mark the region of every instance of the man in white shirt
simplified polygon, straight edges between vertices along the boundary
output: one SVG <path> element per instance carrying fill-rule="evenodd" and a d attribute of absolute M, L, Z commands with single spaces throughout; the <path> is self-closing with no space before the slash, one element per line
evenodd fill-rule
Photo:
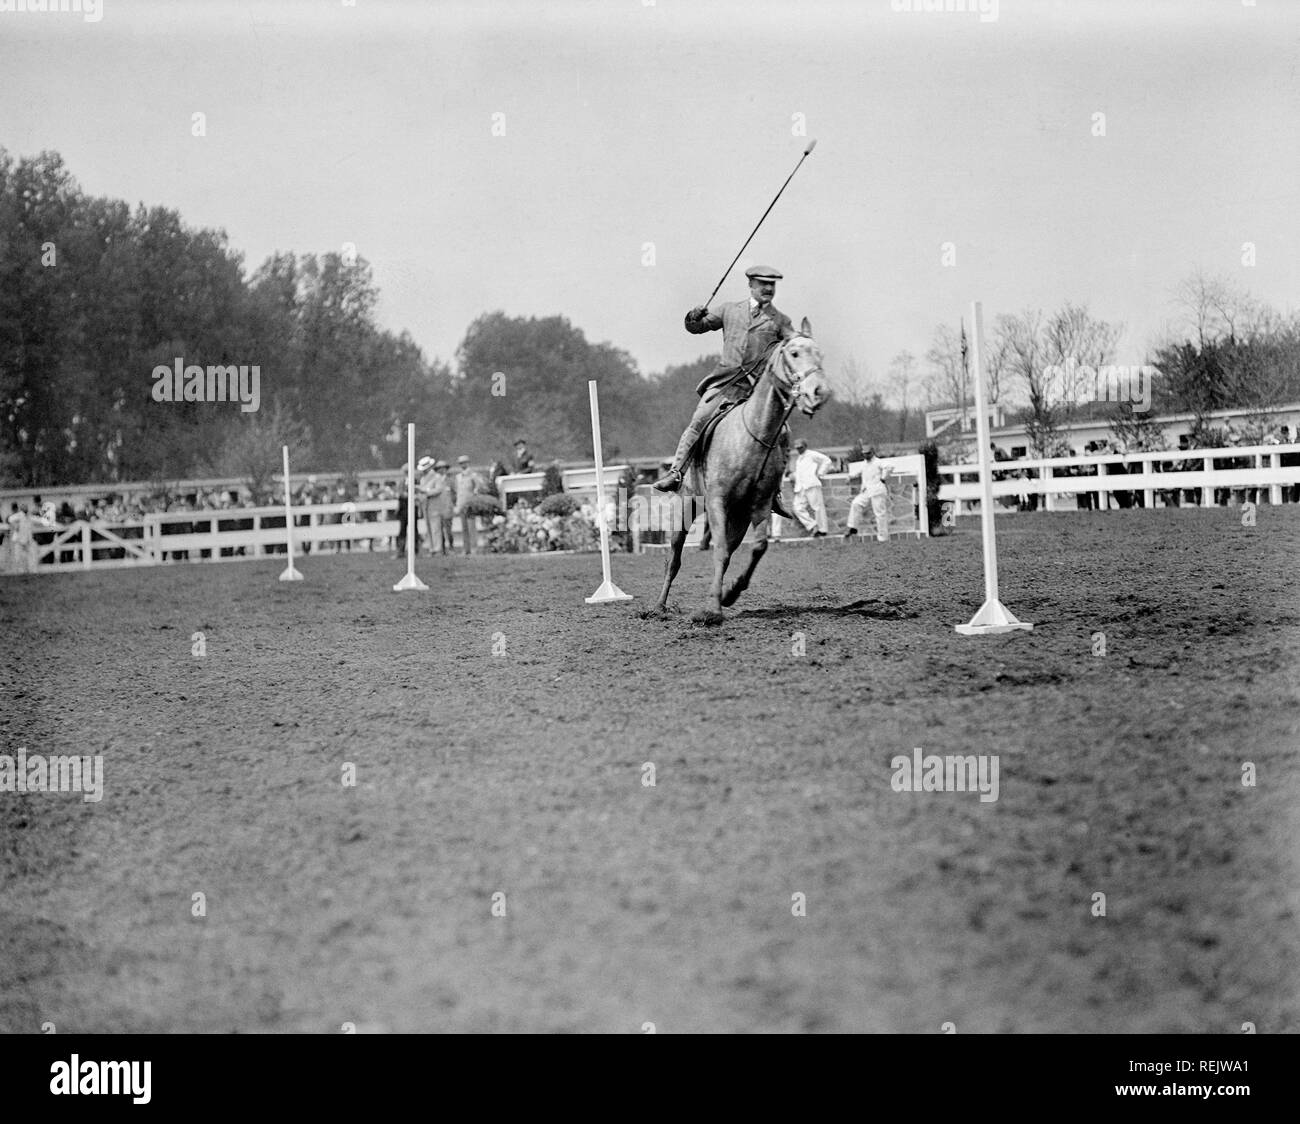
<path fill-rule="evenodd" d="M 458 466 L 457 472 L 453 479 L 455 513 L 460 516 L 464 553 L 468 555 L 477 550 L 477 519 L 465 509 L 471 497 L 484 491 L 483 481 L 470 467 L 469 456 L 460 455 L 457 462 Z"/>
<path fill-rule="evenodd" d="M 796 518 L 813 537 L 823 537 L 827 532 L 827 519 L 822 488 L 822 480 L 832 466 L 830 458 L 820 452 L 808 450 L 806 440 L 800 439 L 795 443 L 796 455 L 788 467 L 786 475 L 794 480 L 794 513 Z"/>
<path fill-rule="evenodd" d="M 36 571 L 36 546 L 33 536 L 33 520 L 25 508 L 13 502 L 7 522 L 9 528 L 8 543 L 10 549 L 9 572 L 29 573 Z"/>
<path fill-rule="evenodd" d="M 846 537 L 857 535 L 868 505 L 873 509 L 877 530 L 877 541 L 888 542 L 888 493 L 884 479 L 892 470 L 890 466 L 882 465 L 877 458 L 874 448 L 869 448 L 864 451 L 865 462 L 860 493 L 851 500 Z"/>

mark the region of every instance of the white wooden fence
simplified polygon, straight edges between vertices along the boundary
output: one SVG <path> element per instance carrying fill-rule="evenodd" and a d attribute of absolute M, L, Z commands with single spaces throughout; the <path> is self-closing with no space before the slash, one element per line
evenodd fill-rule
<path fill-rule="evenodd" d="M 1096 455 L 1083 457 L 993 462 L 995 500 L 1040 495 L 1046 510 L 1056 510 L 1080 494 L 1095 493 L 1103 510 L 1115 493 L 1141 493 L 1146 508 L 1188 491 L 1197 492 L 1202 506 L 1213 505 L 1218 490 L 1261 502 L 1281 504 L 1300 483 L 1300 444 Z M 35 527 L 31 546 L 14 544 L 12 527 L 0 547 L 0 572 L 52 572 L 161 564 L 176 561 L 227 561 L 283 554 L 285 539 L 283 506 L 159 513 L 120 523 L 78 521 L 55 529 Z M 365 545 L 384 550 L 399 533 L 396 499 L 293 507 L 295 546 L 336 551 Z M 953 503 L 954 514 L 969 514 L 979 508 L 978 468 L 972 465 L 940 465 L 939 501 Z M 542 473 L 498 478 L 502 496 L 539 493 Z M 566 470 L 565 491 L 580 493 L 594 491 L 594 468 Z M 606 468 L 607 498 L 614 499 L 625 465 Z M 459 549 L 460 519 L 453 527 Z M 844 478 L 838 474 L 827 479 L 832 485 Z M 1245 460 L 1242 468 L 1224 465 Z M 1080 469 L 1087 475 L 1065 475 Z"/>
<path fill-rule="evenodd" d="M 992 466 L 994 500 L 1035 495 L 1044 497 L 1043 507 L 1050 512 L 1063 506 L 1061 498 L 1094 493 L 1102 510 L 1109 506 L 1109 497 L 1117 493 L 1141 493 L 1145 508 L 1156 507 L 1158 497 L 1167 504 L 1175 492 L 1197 491 L 1201 506 L 1212 506 L 1216 490 L 1250 494 L 1249 498 L 1281 505 L 1285 489 L 1300 483 L 1300 463 L 1282 464 L 1283 457 L 1300 462 L 1300 444 L 1091 455 L 1079 457 L 994 462 Z M 953 502 L 955 515 L 977 512 L 981 489 L 977 465 L 942 465 L 938 469 L 941 482 L 938 495 L 941 502 Z M 1225 462 L 1248 461 L 1243 467 L 1227 467 Z M 1075 470 L 1083 470 L 1083 475 L 1068 475 Z"/>
<path fill-rule="evenodd" d="M 140 519 L 114 523 L 78 520 L 52 529 L 34 525 L 31 546 L 14 544 L 12 529 L 0 524 L 0 573 L 49 572 L 162 564 L 175 561 L 229 562 L 285 553 L 285 517 L 283 505 L 269 507 L 182 511 L 149 514 Z M 302 553 L 305 545 L 330 551 L 367 547 L 384 550 L 399 533 L 396 499 L 336 504 L 293 507 L 295 550 Z M 541 491 L 544 473 L 498 477 L 500 495 L 530 496 Z M 580 467 L 563 471 L 564 491 L 578 495 L 595 492 L 595 467 Z M 606 497 L 614 498 L 626 464 L 605 468 Z M 454 549 L 463 549 L 460 517 L 453 521 Z M 480 542 L 487 527 L 479 521 Z M 417 528 L 422 537 L 426 534 L 422 521 Z"/>
<path fill-rule="evenodd" d="M 112 523 L 79 520 L 56 528 L 33 527 L 33 542 L 27 549 L 13 541 L 12 527 L 0 555 L 0 570 L 11 572 L 46 572 L 162 564 L 171 561 L 225 561 L 255 558 L 284 552 L 286 539 L 284 507 L 274 507 L 153 513 L 136 520 Z M 373 540 L 381 544 L 397 536 L 396 500 L 293 507 L 295 549 L 301 552 L 305 544 L 336 549 Z M 364 513 L 374 513 L 374 521 L 363 521 Z"/>

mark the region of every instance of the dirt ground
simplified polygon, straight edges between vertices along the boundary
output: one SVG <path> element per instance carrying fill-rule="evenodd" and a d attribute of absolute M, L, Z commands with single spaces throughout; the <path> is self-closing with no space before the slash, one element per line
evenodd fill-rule
<path fill-rule="evenodd" d="M 362 1031 L 752 1031 L 1050 1032 L 1300 1031 L 1300 855 L 1298 508 L 1262 508 L 1252 528 L 1232 509 L 1017 515 L 999 519 L 1003 601 L 1035 631 L 980 639 L 954 633 L 983 599 L 978 523 L 935 540 L 774 547 L 724 626 L 691 625 L 706 588 L 707 555 L 687 556 L 668 619 L 642 619 L 658 592 L 663 556 L 615 556 L 614 580 L 637 599 L 628 605 L 585 606 L 601 575 L 597 556 L 422 559 L 428 594 L 391 592 L 403 566 L 385 554 L 304 558 L 304 583 L 277 583 L 282 560 L 0 580 L 0 753 L 103 755 L 104 796 L 0 792 L 0 1030 L 338 1032 L 349 1021 Z M 998 755 L 998 800 L 967 792 L 895 792 L 891 759 L 917 747 L 934 754 Z"/>

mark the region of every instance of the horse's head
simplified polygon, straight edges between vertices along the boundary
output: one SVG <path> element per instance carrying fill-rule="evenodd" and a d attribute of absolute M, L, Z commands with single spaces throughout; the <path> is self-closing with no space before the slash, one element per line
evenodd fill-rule
<path fill-rule="evenodd" d="M 796 403 L 805 415 L 811 417 L 831 396 L 831 389 L 822 369 L 823 356 L 821 350 L 812 338 L 810 323 L 805 316 L 798 331 L 784 339 L 778 347 L 770 369 L 775 380 L 785 393 L 793 396 Z"/>

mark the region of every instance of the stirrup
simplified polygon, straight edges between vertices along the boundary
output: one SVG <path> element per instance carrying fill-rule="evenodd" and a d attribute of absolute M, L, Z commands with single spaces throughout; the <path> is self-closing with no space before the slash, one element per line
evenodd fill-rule
<path fill-rule="evenodd" d="M 674 492 L 680 489 L 683 480 L 682 473 L 675 469 L 670 469 L 670 471 L 652 484 L 653 488 L 660 491 L 670 492 Z"/>

